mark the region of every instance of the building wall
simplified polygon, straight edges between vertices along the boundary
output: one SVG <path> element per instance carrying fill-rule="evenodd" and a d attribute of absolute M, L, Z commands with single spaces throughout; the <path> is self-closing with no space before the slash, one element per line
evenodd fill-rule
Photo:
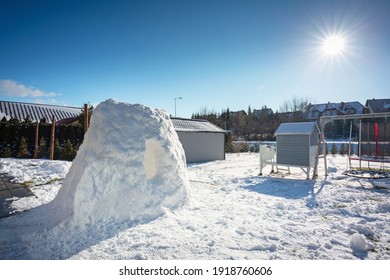
<path fill-rule="evenodd" d="M 180 141 L 184 149 L 187 161 L 187 163 L 206 162 L 206 161 L 221 160 L 225 159 L 225 135 L 222 133 L 203 133 L 181 132 L 177 132 Z"/>
<path fill-rule="evenodd" d="M 277 135 L 276 139 L 277 141 L 277 163 L 280 164 L 300 166 L 310 166 L 310 161 L 309 156 L 310 152 L 309 139 L 310 141 L 309 135 Z"/>
<path fill-rule="evenodd" d="M 315 159 L 317 151 L 318 145 L 318 135 L 317 131 L 313 131 L 313 133 L 309 135 L 278 135 L 276 139 L 277 141 L 277 163 L 280 164 L 302 166 L 309 166 L 313 167 L 315 163 Z"/>

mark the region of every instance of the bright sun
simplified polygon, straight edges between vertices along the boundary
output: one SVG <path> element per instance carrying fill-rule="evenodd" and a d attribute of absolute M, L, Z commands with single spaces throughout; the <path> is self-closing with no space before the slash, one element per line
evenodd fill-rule
<path fill-rule="evenodd" d="M 324 54 L 327 55 L 331 56 L 338 55 L 342 54 L 345 50 L 345 39 L 342 37 L 338 35 L 334 35 L 326 38 L 325 39 L 323 42 L 322 49 Z"/>

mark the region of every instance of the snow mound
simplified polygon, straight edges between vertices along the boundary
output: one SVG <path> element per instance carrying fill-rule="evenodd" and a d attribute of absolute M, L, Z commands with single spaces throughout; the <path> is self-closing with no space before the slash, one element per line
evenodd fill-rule
<path fill-rule="evenodd" d="M 53 220 L 55 224 L 66 222 L 76 226 L 94 225 L 101 222 L 120 221 L 142 222 L 154 219 L 165 213 L 166 209 L 173 209 L 184 205 L 188 198 L 188 188 L 189 184 L 186 175 L 185 154 L 171 121 L 166 112 L 152 109 L 143 105 L 133 105 L 125 103 L 120 103 L 110 99 L 98 105 L 93 114 L 89 129 L 58 194 L 52 202 Z"/>
<path fill-rule="evenodd" d="M 350 243 L 350 247 L 354 253 L 365 253 L 373 249 L 372 245 L 368 244 L 365 239 L 364 235 L 363 235 L 359 233 L 355 233 L 351 236 Z"/>

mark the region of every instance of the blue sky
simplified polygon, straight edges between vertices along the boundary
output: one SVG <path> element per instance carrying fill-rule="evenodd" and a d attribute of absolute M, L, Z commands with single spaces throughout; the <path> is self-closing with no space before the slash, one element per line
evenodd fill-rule
<path fill-rule="evenodd" d="M 6 100 L 80 106 L 85 103 L 96 104 L 109 98 L 131 103 L 140 103 L 175 114 L 174 97 L 182 97 L 177 103 L 177 116 L 188 117 L 204 108 L 218 112 L 224 109 L 236 110 L 266 106 L 278 111 L 280 105 L 293 96 L 306 98 L 315 103 L 350 101 L 359 101 L 364 104 L 367 98 L 390 98 L 390 1 L 383 0 L 319 1 L 226 0 L 166 1 L 115 1 L 40 1 L 6 0 L 0 2 L 0 100 Z M 342 36 L 346 43 L 342 53 L 333 56 L 324 54 L 322 47 L 325 37 L 337 34 Z"/>

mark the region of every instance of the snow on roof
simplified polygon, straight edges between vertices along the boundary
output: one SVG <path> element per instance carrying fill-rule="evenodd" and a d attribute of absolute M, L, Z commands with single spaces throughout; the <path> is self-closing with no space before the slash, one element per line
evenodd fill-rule
<path fill-rule="evenodd" d="M 52 117 L 54 115 L 57 121 L 64 119 L 78 117 L 81 113 L 81 108 L 64 106 L 38 104 L 17 102 L 5 101 L 0 101 L 0 115 L 1 117 L 5 116 L 7 120 L 12 118 L 16 118 L 21 121 L 22 121 L 28 117 L 32 122 L 39 121 L 44 118 L 45 118 L 48 123 L 51 123 Z"/>
<path fill-rule="evenodd" d="M 193 119 L 171 118 L 174 127 L 177 132 L 196 132 L 217 133 L 226 133 L 226 131 L 213 124 L 206 120 L 194 119 Z"/>
<path fill-rule="evenodd" d="M 317 122 L 298 122 L 294 123 L 282 123 L 275 132 L 274 134 L 276 135 L 289 134 L 311 134 L 315 128 L 318 132 L 319 130 L 317 124 L 315 123 Z"/>

